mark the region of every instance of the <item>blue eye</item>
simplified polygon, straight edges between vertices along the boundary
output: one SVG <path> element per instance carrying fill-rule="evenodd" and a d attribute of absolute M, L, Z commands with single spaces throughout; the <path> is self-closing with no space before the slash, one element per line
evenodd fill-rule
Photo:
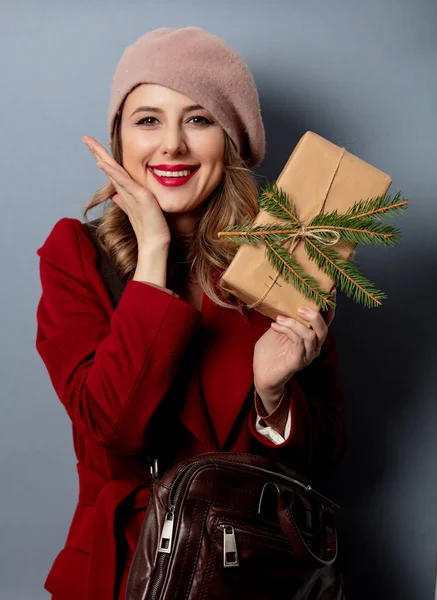
<path fill-rule="evenodd" d="M 200 125 L 209 125 L 213 123 L 213 122 L 203 116 L 198 115 L 190 118 L 189 121 L 193 119 L 201 119 L 203 123 L 195 123 L 193 124 Z M 139 125 L 143 125 L 142 124 L 147 125 L 151 125 L 154 124 L 149 122 L 147 123 L 145 122 L 151 119 L 153 119 L 158 120 L 154 117 L 150 116 L 149 117 L 145 117 L 140 120 L 135 124 Z"/>

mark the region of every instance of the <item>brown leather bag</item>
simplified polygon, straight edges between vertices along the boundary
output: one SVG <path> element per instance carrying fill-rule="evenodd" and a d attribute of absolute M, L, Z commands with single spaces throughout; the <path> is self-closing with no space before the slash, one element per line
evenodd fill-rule
<path fill-rule="evenodd" d="M 344 600 L 342 578 L 337 569 L 337 534 L 333 514 L 335 504 L 309 486 L 294 470 L 257 455 L 217 452 L 199 455 L 172 468 L 152 483 L 150 501 L 128 576 L 126 600 L 235 600 L 243 598 L 262 600 L 285 598 L 296 600 Z"/>
<path fill-rule="evenodd" d="M 149 504 L 128 576 L 126 600 L 260 600 L 344 600 L 343 581 L 337 569 L 337 535 L 333 512 L 337 505 L 316 491 L 293 469 L 257 455 L 222 452 L 197 455 L 175 466 L 158 478 L 155 461 Z M 120 280 L 106 254 L 97 244 L 94 227 L 86 226 L 98 253 L 98 268 L 114 305 L 118 303 L 127 282 Z"/>

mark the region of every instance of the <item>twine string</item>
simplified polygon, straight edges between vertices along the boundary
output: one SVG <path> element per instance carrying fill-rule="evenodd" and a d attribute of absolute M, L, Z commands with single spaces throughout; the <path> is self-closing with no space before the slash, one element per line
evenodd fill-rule
<path fill-rule="evenodd" d="M 296 232 L 287 237 L 287 241 L 293 241 L 297 243 L 305 238 L 312 238 L 321 243 L 325 245 L 333 245 L 337 244 L 340 240 L 340 233 L 336 230 L 325 228 L 316 228 L 308 229 L 306 225 L 302 225 L 300 229 Z M 325 233 L 333 236 L 330 240 L 326 240 L 321 234 Z"/>

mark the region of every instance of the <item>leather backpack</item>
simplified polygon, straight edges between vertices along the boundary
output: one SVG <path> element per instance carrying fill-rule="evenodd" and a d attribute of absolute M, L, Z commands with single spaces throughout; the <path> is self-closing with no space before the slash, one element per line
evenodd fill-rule
<path fill-rule="evenodd" d="M 343 580 L 337 566 L 337 531 L 334 518 L 336 504 L 312 488 L 302 475 L 292 468 L 262 456 L 240 453 L 215 452 L 199 455 L 175 465 L 159 477 L 157 470 L 157 459 L 150 460 L 152 476 L 149 503 L 129 572 L 125 600 L 273 600 L 285 598 L 292 600 L 344 600 Z M 88 227 L 89 234 L 98 252 L 100 273 L 115 306 L 120 298 L 125 285 L 120 279 L 105 252 L 97 245 L 94 228 Z"/>

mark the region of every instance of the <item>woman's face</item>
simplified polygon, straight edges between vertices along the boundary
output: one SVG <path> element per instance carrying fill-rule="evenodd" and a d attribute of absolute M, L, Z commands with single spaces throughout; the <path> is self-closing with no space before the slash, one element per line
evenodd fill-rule
<path fill-rule="evenodd" d="M 198 103 L 178 92 L 156 84 L 142 84 L 133 90 L 126 99 L 123 110 L 121 124 L 121 138 L 124 168 L 134 180 L 151 191 L 163 211 L 169 213 L 186 213 L 198 208 L 209 196 L 220 182 L 223 174 L 224 134 L 223 129 L 205 108 L 189 108 Z M 192 177 L 180 185 L 165 185 L 179 180 L 173 179 L 158 180 L 151 168 L 163 165 L 159 171 L 176 165 L 189 165 L 177 169 L 182 171 L 194 167 L 199 167 Z"/>

